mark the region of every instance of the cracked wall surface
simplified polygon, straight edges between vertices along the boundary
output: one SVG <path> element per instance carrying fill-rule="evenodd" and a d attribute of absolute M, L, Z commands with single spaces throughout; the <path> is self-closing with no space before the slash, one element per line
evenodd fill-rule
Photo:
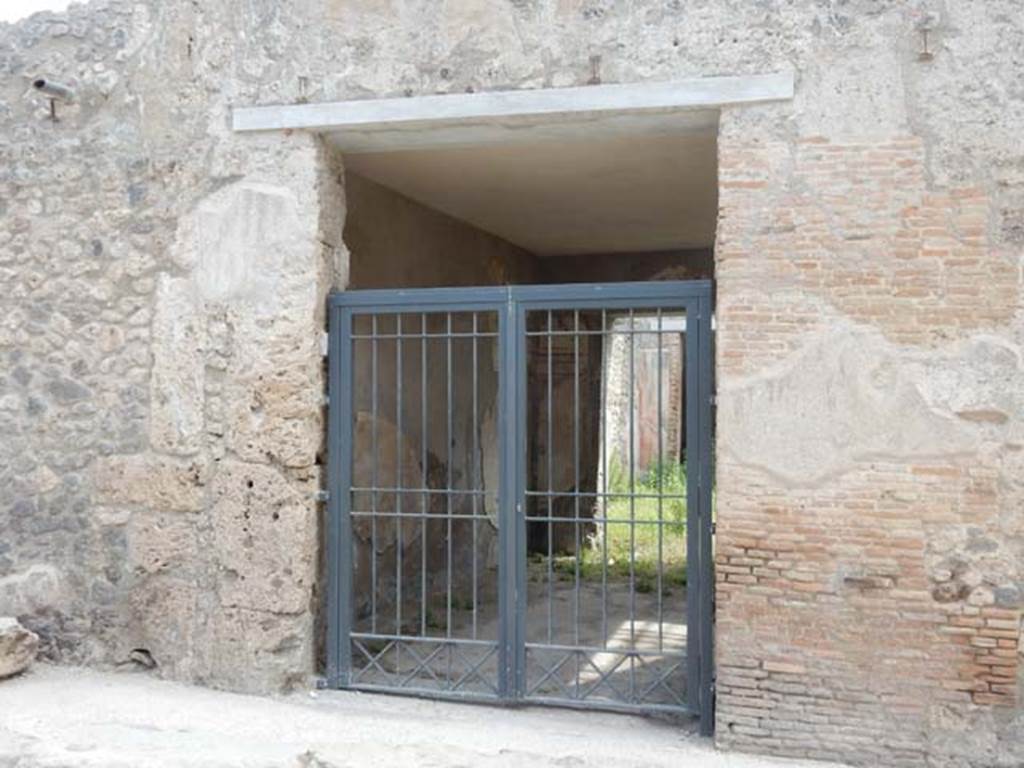
<path fill-rule="evenodd" d="M 234 688 L 269 690 L 309 679 L 318 599 L 317 511 L 310 492 L 319 485 L 322 375 L 317 341 L 327 289 L 348 283 L 339 161 L 306 134 L 232 135 L 230 106 L 587 84 L 596 76 L 610 83 L 791 70 L 797 75 L 793 102 L 723 110 L 720 141 L 720 214 L 715 252 L 718 318 L 718 742 L 728 747 L 899 765 L 1012 766 L 1023 761 L 1018 644 L 1024 582 L 1021 253 L 1024 242 L 1024 165 L 1018 140 L 1024 126 L 1024 25 L 1018 1 L 695 2 L 330 0 L 277 4 L 98 1 L 0 27 L 0 524 L 0 613 L 15 613 L 40 634 L 51 657 L 97 664 L 119 663 L 132 648 L 148 647 L 164 674 Z M 58 123 L 29 85 L 38 74 L 72 83 L 79 96 L 57 107 Z M 925 25 L 931 57 L 921 57 Z"/>

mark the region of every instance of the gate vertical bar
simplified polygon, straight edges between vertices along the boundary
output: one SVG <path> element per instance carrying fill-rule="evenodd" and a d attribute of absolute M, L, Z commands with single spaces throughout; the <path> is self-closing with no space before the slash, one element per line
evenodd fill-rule
<path fill-rule="evenodd" d="M 421 414 L 420 434 L 421 450 L 421 501 L 420 505 L 421 523 L 420 553 L 421 557 L 420 634 L 427 635 L 427 576 L 428 524 L 427 515 L 430 503 L 428 490 L 429 484 L 427 413 L 428 388 L 427 315 L 424 311 L 420 317 L 421 340 L 421 396 L 420 400 Z"/>
<path fill-rule="evenodd" d="M 629 417 L 629 524 L 630 546 L 629 569 L 629 623 L 630 649 L 629 660 L 630 700 L 631 704 L 636 698 L 636 677 L 635 673 L 636 661 L 636 550 L 635 543 L 636 521 L 636 468 L 637 464 L 636 449 L 636 390 L 635 367 L 635 311 L 631 306 L 629 313 L 629 401 L 628 409 Z"/>
<path fill-rule="evenodd" d="M 453 479 L 453 455 L 452 451 L 454 424 L 452 337 L 452 312 L 448 311 L 446 315 L 445 338 L 446 362 L 446 487 L 445 499 L 446 535 L 446 602 L 445 637 L 450 639 L 452 635 L 452 610 L 453 556 L 452 539 L 453 533 L 452 514 L 452 498 L 454 490 Z M 449 678 L 450 676 L 450 654 L 449 656 Z"/>
<path fill-rule="evenodd" d="M 471 449 L 472 453 L 470 486 L 474 492 L 471 498 L 472 530 L 471 550 L 472 564 L 472 637 L 477 640 L 478 624 L 478 556 L 477 552 L 478 530 L 478 497 L 476 493 L 480 488 L 480 456 L 478 414 L 478 374 L 479 370 L 478 353 L 478 314 L 475 310 L 472 315 L 472 364 L 473 368 L 472 383 L 472 428 Z"/>
<path fill-rule="evenodd" d="M 602 522 L 601 540 L 602 544 L 602 590 L 601 647 L 607 650 L 608 644 L 608 516 L 609 509 L 608 494 L 608 452 L 610 443 L 608 433 L 609 427 L 607 416 L 609 411 L 607 378 L 611 368 L 613 336 L 607 332 L 607 309 L 601 308 L 601 334 L 602 356 L 601 383 L 602 391 L 600 404 L 601 414 L 600 418 L 601 428 L 601 461 L 602 493 L 600 506 Z"/>
<path fill-rule="evenodd" d="M 699 354 L 697 404 L 699 415 L 698 450 L 700 457 L 700 484 L 701 523 L 699 531 L 700 571 L 702 579 L 700 592 L 699 631 L 701 644 L 700 697 L 699 703 L 700 733 L 708 737 L 714 732 L 714 614 L 713 591 L 715 587 L 713 566 L 712 499 L 712 413 L 711 408 L 714 364 L 711 329 L 712 308 L 709 290 L 699 299 L 700 317 L 698 336 Z"/>
<path fill-rule="evenodd" d="M 574 378 L 573 448 L 574 476 L 573 496 L 574 521 L 573 525 L 574 535 L 574 551 L 575 555 L 574 570 L 574 644 L 580 646 L 581 601 L 580 596 L 581 557 L 580 514 L 580 381 L 579 341 L 580 332 L 579 309 L 575 309 L 573 314 L 574 320 L 573 346 L 574 364 L 573 374 Z M 574 653 L 575 673 L 574 681 L 576 698 L 580 697 L 580 653 Z"/>
<path fill-rule="evenodd" d="M 512 501 L 509 506 L 513 516 L 512 534 L 513 544 L 513 569 L 509 574 L 513 583 L 514 608 L 512 670 L 512 696 L 517 699 L 525 697 L 526 683 L 527 540 L 526 527 L 526 461 L 528 376 L 526 311 L 522 304 L 516 301 L 513 289 L 509 288 L 509 314 L 515 325 L 510 323 L 508 345 L 511 358 L 510 369 L 515 383 L 511 401 L 514 417 L 512 433 L 509 440 L 513 450 L 511 464 L 514 475 L 508 489 Z"/>
<path fill-rule="evenodd" d="M 663 503 L 664 485 L 664 468 L 663 401 L 663 325 L 662 308 L 657 308 L 657 364 L 656 368 L 657 386 L 657 452 L 658 482 L 657 517 L 658 524 L 657 533 L 657 596 L 658 650 L 663 651 L 664 641 L 663 572 L 664 550 L 664 507 Z M 677 471 L 673 468 L 673 474 Z"/>
<path fill-rule="evenodd" d="M 378 410 L 379 394 L 378 390 L 379 352 L 379 333 L 378 316 L 375 312 L 371 317 L 371 481 L 370 503 L 371 523 L 371 563 L 370 567 L 371 601 L 371 633 L 377 633 L 377 607 L 376 600 L 378 580 L 377 575 L 377 505 L 379 481 L 378 475 L 379 457 L 379 429 Z"/>
<path fill-rule="evenodd" d="M 711 365 L 711 309 L 710 294 L 705 290 L 688 308 L 686 323 L 686 422 L 687 519 L 687 623 L 697 631 L 688 633 L 687 656 L 687 703 L 700 717 L 700 733 L 711 736 L 714 727 L 713 674 L 713 588 L 711 505 Z"/>
<path fill-rule="evenodd" d="M 702 512 L 700 501 L 701 461 L 699 435 L 700 429 L 698 389 L 699 385 L 700 350 L 699 337 L 701 301 L 687 302 L 684 329 L 685 373 L 686 486 L 687 504 L 686 527 L 687 601 L 686 690 L 688 706 L 695 712 L 700 712 L 700 684 L 702 668 L 701 652 L 702 638 L 700 632 L 690 632 L 690 628 L 698 628 L 700 619 L 701 592 L 705 578 L 700 555 L 700 534 Z"/>
<path fill-rule="evenodd" d="M 514 570 L 516 570 L 515 513 L 516 496 L 513 487 L 516 470 L 515 434 L 517 421 L 515 363 L 516 346 L 514 337 L 516 322 L 511 292 L 507 290 L 505 303 L 498 313 L 499 391 L 499 462 L 500 466 L 498 496 L 498 551 L 499 653 L 498 690 L 500 699 L 507 700 L 514 697 L 513 673 L 515 649 L 514 613 L 516 601 Z"/>
<path fill-rule="evenodd" d="M 545 398 L 546 434 L 545 450 L 546 466 L 546 484 L 545 508 L 548 519 L 546 523 L 547 559 L 547 642 L 552 645 L 554 637 L 554 599 L 553 594 L 554 574 L 553 570 L 554 548 L 554 525 L 553 521 L 554 513 L 554 464 L 553 411 L 554 407 L 553 390 L 553 346 L 554 342 L 552 309 L 546 312 L 546 394 Z"/>
<path fill-rule="evenodd" d="M 395 386 L 395 425 L 396 453 L 394 486 L 395 484 L 394 503 L 396 542 L 396 615 L 395 633 L 398 637 L 403 634 L 402 604 L 403 554 L 404 545 L 403 536 L 404 522 L 402 517 L 403 485 L 402 466 L 403 432 L 403 415 L 402 314 L 395 314 L 396 373 Z M 400 660 L 401 643 L 395 646 L 396 668 L 401 671 Z"/>
<path fill-rule="evenodd" d="M 352 583 L 350 500 L 348 490 L 351 485 L 351 448 L 353 376 L 351 331 L 352 313 L 346 309 L 329 307 L 328 382 L 328 512 L 327 563 L 328 572 L 327 683 L 329 687 L 340 687 L 349 683 L 351 667 L 351 650 L 350 646 Z"/>

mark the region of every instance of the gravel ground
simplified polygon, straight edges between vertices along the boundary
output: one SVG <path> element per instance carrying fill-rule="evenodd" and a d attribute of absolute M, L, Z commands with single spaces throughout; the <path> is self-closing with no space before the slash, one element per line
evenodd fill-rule
<path fill-rule="evenodd" d="M 617 715 L 533 708 L 515 710 L 343 692 L 300 693 L 281 697 L 245 696 L 163 681 L 141 672 L 108 673 L 38 664 L 28 674 L 0 682 L 0 768 L 91 766 L 107 768 L 221 767 L 360 768 L 407 766 L 443 768 L 517 766 L 573 768 L 596 766 L 703 768 L 793 768 L 800 765 L 827 768 L 826 763 L 808 763 L 716 752 L 710 742 L 677 723 Z"/>

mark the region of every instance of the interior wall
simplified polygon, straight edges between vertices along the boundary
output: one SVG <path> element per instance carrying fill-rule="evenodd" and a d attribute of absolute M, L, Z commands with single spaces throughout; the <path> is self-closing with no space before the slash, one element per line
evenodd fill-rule
<path fill-rule="evenodd" d="M 497 315 L 490 313 L 462 313 L 409 314 L 401 316 L 401 344 L 394 337 L 399 330 L 394 314 L 357 320 L 354 331 L 359 335 L 378 334 L 381 338 L 354 340 L 354 485 L 364 487 L 421 487 L 487 490 L 474 511 L 465 506 L 471 502 L 465 495 L 431 494 L 431 513 L 486 514 L 496 522 L 498 357 L 496 336 L 469 337 L 465 334 L 497 334 Z M 349 289 L 496 285 L 533 282 L 540 273 L 535 255 L 502 239 L 425 206 L 358 174 L 346 173 L 347 215 L 343 238 L 350 252 Z M 391 577 L 398 552 L 394 530 L 366 531 L 356 525 L 356 533 L 362 540 L 356 574 L 357 620 L 367 612 L 371 594 L 376 596 L 375 610 L 392 615 L 396 589 Z M 428 575 L 442 591 L 447 565 L 444 530 L 421 531 L 418 522 L 402 534 L 402 556 L 405 563 L 420 563 L 425 540 Z M 462 589 L 459 573 L 468 573 L 473 548 L 484 565 L 496 566 L 495 526 L 481 527 L 474 539 L 456 528 L 453 548 L 456 589 Z M 418 512 L 419 499 L 406 494 L 357 494 L 356 503 L 379 512 L 414 503 Z M 419 594 L 419 570 L 408 567 L 402 578 L 410 581 L 403 594 Z M 403 615 L 413 616 L 419 604 L 403 608 Z M 369 560 L 371 548 L 377 551 L 376 565 Z M 445 333 L 463 334 L 447 339 Z M 441 519 L 430 525 L 444 527 Z"/>
<path fill-rule="evenodd" d="M 603 253 L 549 257 L 540 260 L 539 282 L 548 283 L 600 282 L 612 282 L 658 280 L 683 280 L 712 279 L 714 275 L 714 256 L 712 247 L 701 249 L 687 249 L 633 253 Z"/>
<path fill-rule="evenodd" d="M 350 251 L 350 289 L 401 287 L 406 288 L 513 284 L 534 282 L 538 275 L 538 260 L 534 254 L 503 239 L 425 206 L 363 176 L 348 171 L 345 178 L 348 211 L 343 237 Z"/>

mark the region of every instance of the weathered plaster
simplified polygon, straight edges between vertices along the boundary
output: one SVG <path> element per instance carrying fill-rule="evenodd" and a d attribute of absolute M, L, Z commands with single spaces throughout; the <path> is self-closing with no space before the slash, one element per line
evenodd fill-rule
<path fill-rule="evenodd" d="M 790 487 L 815 487 L 867 461 L 916 460 L 971 457 L 985 440 L 1012 441 L 1022 438 L 1021 423 L 1010 415 L 1024 412 L 1024 371 L 1019 350 L 1003 338 L 979 336 L 927 353 L 916 348 L 895 346 L 874 328 L 849 324 L 840 317 L 834 317 L 800 339 L 803 345 L 776 365 L 748 377 L 733 377 L 721 383 L 722 405 L 718 412 L 720 454 L 740 464 L 759 467 Z M 822 306 L 821 316 L 831 314 Z"/>

